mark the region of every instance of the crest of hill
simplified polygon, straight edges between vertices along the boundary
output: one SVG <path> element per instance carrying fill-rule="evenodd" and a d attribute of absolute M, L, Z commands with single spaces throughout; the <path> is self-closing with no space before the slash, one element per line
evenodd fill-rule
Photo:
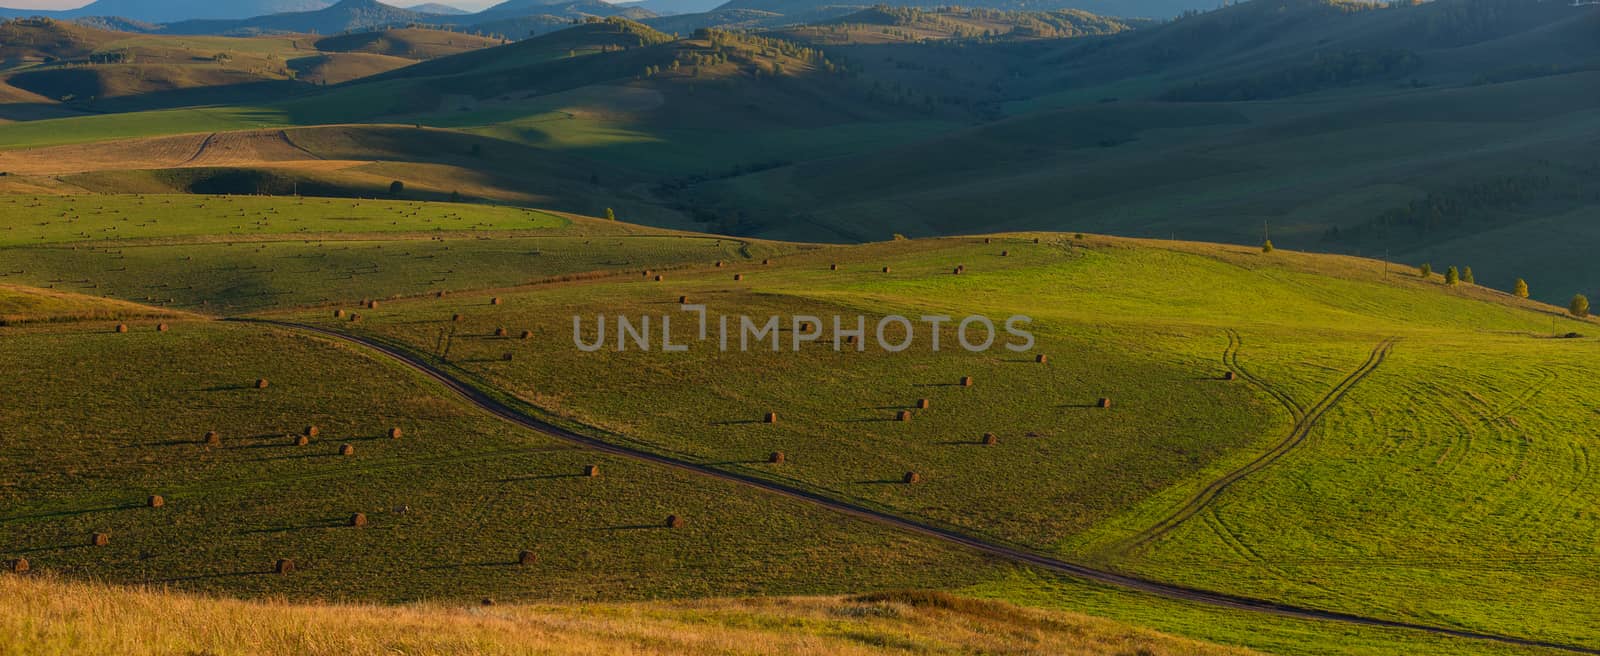
<path fill-rule="evenodd" d="M 1026 12 L 976 8 L 944 7 L 933 9 L 879 5 L 863 11 L 811 25 L 793 27 L 778 32 L 785 36 L 819 44 L 901 43 L 928 40 L 1018 40 L 1116 34 L 1133 28 L 1129 23 L 1073 9 L 1038 12 Z"/>
<path fill-rule="evenodd" d="M 103 45 L 126 35 L 68 22 L 45 18 L 21 18 L 0 23 L 0 60 L 16 63 L 32 60 L 45 61 L 86 57 Z"/>
<path fill-rule="evenodd" d="M 472 75 L 548 63 L 575 54 L 621 51 L 657 45 L 672 41 L 672 37 L 642 24 L 622 18 L 610 18 L 602 20 L 592 20 L 549 34 L 495 48 L 464 53 L 423 63 L 383 76 L 378 79 L 412 78 Z"/>
<path fill-rule="evenodd" d="M 483 36 L 433 29 L 409 27 L 403 28 L 345 34 L 320 38 L 314 44 L 316 49 L 322 52 L 357 53 L 377 54 L 416 60 L 427 60 L 502 45 L 503 40 Z"/>
<path fill-rule="evenodd" d="M 161 23 L 193 19 L 239 19 L 278 13 L 318 10 L 332 4 L 331 0 L 229 0 L 220 2 L 215 0 L 97 0 L 80 8 L 58 11 L 49 11 L 0 8 L 0 16 L 27 16 L 38 15 L 62 18 L 103 17 L 114 16 L 143 23 Z"/>
<path fill-rule="evenodd" d="M 32 323 L 55 323 L 60 322 L 173 317 L 190 316 L 185 313 L 163 310 L 130 302 L 40 288 L 0 283 L 0 326 L 11 326 Z"/>

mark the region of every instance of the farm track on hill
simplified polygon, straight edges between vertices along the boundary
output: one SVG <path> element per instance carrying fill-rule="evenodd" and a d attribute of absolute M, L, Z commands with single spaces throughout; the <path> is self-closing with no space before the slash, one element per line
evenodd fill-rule
<path fill-rule="evenodd" d="M 1374 348 L 1365 362 L 1343 379 L 1311 408 L 1306 409 L 1287 392 L 1252 374 L 1238 362 L 1238 352 L 1242 345 L 1242 338 L 1230 331 L 1230 342 L 1224 358 L 1228 368 L 1250 383 L 1262 389 L 1282 403 L 1297 420 L 1286 437 L 1256 459 L 1212 482 L 1172 514 L 1124 542 L 1119 551 L 1126 553 L 1143 546 L 1167 534 L 1206 509 L 1224 492 L 1238 482 L 1268 467 L 1302 444 L 1325 415 L 1355 386 L 1376 370 L 1385 360 L 1398 340 L 1393 338 L 1382 341 Z"/>
<path fill-rule="evenodd" d="M 619 445 L 553 425 L 518 410 L 486 392 L 447 373 L 405 349 L 370 338 L 303 324 L 274 320 L 238 318 L 228 320 L 313 334 L 360 348 L 397 363 L 436 382 L 478 408 L 512 424 L 605 453 L 672 468 L 746 486 L 827 509 L 871 523 L 973 549 L 993 557 L 1131 591 L 1211 606 L 1307 620 L 1330 621 L 1381 628 L 1419 631 L 1436 635 L 1600 656 L 1600 648 L 1589 647 L 1364 616 L 1187 587 L 1104 570 L 1036 553 L 1027 549 L 987 541 L 960 532 L 843 501 L 770 480 L 718 469 L 696 462 Z M 1396 340 L 1386 340 L 1375 350 L 1367 365 L 1350 377 L 1327 400 L 1334 401 L 1380 363 Z"/>

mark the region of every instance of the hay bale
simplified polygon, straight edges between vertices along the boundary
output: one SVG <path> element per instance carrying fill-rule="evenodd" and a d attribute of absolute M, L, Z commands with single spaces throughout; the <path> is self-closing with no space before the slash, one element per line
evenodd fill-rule
<path fill-rule="evenodd" d="M 120 333 L 125 333 L 129 332 L 128 324 L 118 324 L 115 329 L 115 332 Z"/>
<path fill-rule="evenodd" d="M 905 484 L 916 484 L 921 482 L 922 478 L 919 473 L 913 471 L 911 472 L 906 472 L 902 479 Z"/>
<path fill-rule="evenodd" d="M 886 274 L 891 273 L 891 267 L 887 266 L 882 267 L 882 272 Z"/>
<path fill-rule="evenodd" d="M 352 514 L 348 521 L 348 526 L 357 528 L 366 527 L 368 524 L 368 517 L 363 513 L 358 512 Z"/>
<path fill-rule="evenodd" d="M 678 304 L 688 304 L 688 296 L 684 295 L 680 295 L 678 298 Z"/>
<path fill-rule="evenodd" d="M 744 278 L 743 274 L 735 274 L 733 278 L 736 281 L 742 281 Z"/>
<path fill-rule="evenodd" d="M 1043 354 L 1036 355 L 1036 362 L 1041 364 L 1048 363 L 1048 356 Z"/>
<path fill-rule="evenodd" d="M 499 297 L 494 297 L 490 299 L 490 305 L 494 305 L 496 306 L 502 304 L 502 299 Z"/>
<path fill-rule="evenodd" d="M 1035 244 L 1039 244 L 1041 243 L 1041 239 L 1037 237 L 1033 239 L 1033 243 Z"/>
<path fill-rule="evenodd" d="M 352 313 L 349 318 L 349 322 L 356 322 L 361 319 L 361 315 L 358 313 Z"/>
<path fill-rule="evenodd" d="M 1007 250 L 1003 250 L 1000 254 L 1001 257 L 1008 257 L 1009 255 L 1009 251 Z"/>
<path fill-rule="evenodd" d="M 537 560 L 537 556 L 533 551 L 523 550 L 518 553 L 517 564 L 524 566 L 528 566 L 536 564 Z"/>
<path fill-rule="evenodd" d="M 157 329 L 158 332 L 168 332 L 169 328 L 169 325 L 165 323 L 160 323 L 162 324 L 158 324 Z"/>
<path fill-rule="evenodd" d="M 494 332 L 494 337 L 506 337 L 508 333 L 507 329 L 503 327 L 497 327 Z"/>
<path fill-rule="evenodd" d="M 460 322 L 464 320 L 464 315 L 457 313 L 452 315 L 451 322 Z"/>
<path fill-rule="evenodd" d="M 310 437 L 303 435 L 296 437 L 295 442 L 295 446 L 305 446 L 309 445 L 310 441 Z"/>
<path fill-rule="evenodd" d="M 440 291 L 436 291 L 435 294 L 435 298 L 442 298 L 446 296 L 446 292 L 442 290 Z"/>
<path fill-rule="evenodd" d="M 344 456 L 352 456 L 355 451 L 354 445 L 348 444 L 342 444 L 339 449 L 339 455 Z"/>
<path fill-rule="evenodd" d="M 902 422 L 907 422 L 911 421 L 912 413 L 907 410 L 902 410 L 897 413 L 896 420 Z"/>
<path fill-rule="evenodd" d="M 664 276 L 662 275 L 657 275 L 653 278 L 655 282 L 663 282 L 664 280 Z"/>
<path fill-rule="evenodd" d="M 90 546 L 107 546 L 109 543 L 109 534 L 105 533 L 95 533 L 91 535 Z"/>
<path fill-rule="evenodd" d="M 256 389 L 266 389 L 270 384 L 267 379 L 261 378 L 263 379 L 257 379 L 255 386 Z"/>
<path fill-rule="evenodd" d="M 396 505 L 391 510 L 392 513 L 402 515 L 409 514 L 411 509 L 409 505 Z"/>
<path fill-rule="evenodd" d="M 763 259 L 762 263 L 763 267 L 771 264 L 771 261 L 768 257 L 767 259 Z"/>
<path fill-rule="evenodd" d="M 985 433 L 982 437 L 982 444 L 987 445 L 993 445 L 997 444 L 998 440 L 996 434 L 992 433 Z"/>
<path fill-rule="evenodd" d="M 970 376 L 966 376 L 961 378 L 960 385 L 963 387 L 972 387 L 974 384 L 974 378 Z"/>
<path fill-rule="evenodd" d="M 390 439 L 398 439 L 402 437 L 403 433 L 402 429 L 398 427 L 391 427 L 387 434 Z"/>
<path fill-rule="evenodd" d="M 216 431 L 209 431 L 204 434 L 203 439 L 204 444 L 208 446 L 220 446 L 220 434 Z"/>
<path fill-rule="evenodd" d="M 530 330 L 523 330 L 520 334 L 520 339 L 525 340 L 531 339 L 534 333 Z"/>
<path fill-rule="evenodd" d="M 666 527 L 674 529 L 684 527 L 685 521 L 682 517 L 675 515 L 670 515 L 666 518 L 665 525 Z"/>
<path fill-rule="evenodd" d="M 958 266 L 953 269 L 953 275 L 961 275 L 964 271 L 964 266 Z"/>
<path fill-rule="evenodd" d="M 926 398 L 918 400 L 916 407 L 919 409 L 929 409 L 931 406 L 931 400 Z"/>
<path fill-rule="evenodd" d="M 1224 380 L 1229 381 L 1233 381 L 1237 379 L 1237 374 L 1233 371 L 1229 371 L 1224 374 Z"/>
<path fill-rule="evenodd" d="M 990 244 L 992 243 L 992 239 L 990 238 L 985 238 L 984 240 L 984 244 Z"/>
<path fill-rule="evenodd" d="M 346 315 L 346 311 L 342 309 L 336 309 L 333 313 L 334 318 L 344 318 Z"/>
<path fill-rule="evenodd" d="M 18 557 L 7 562 L 7 567 L 11 572 L 19 574 L 27 573 L 29 571 L 30 567 L 29 561 L 25 558 Z"/>
<path fill-rule="evenodd" d="M 510 352 L 505 352 L 507 353 L 503 353 L 501 359 L 508 362 L 514 360 L 514 354 Z"/>
<path fill-rule="evenodd" d="M 295 570 L 295 565 L 293 560 L 289 559 L 278 559 L 275 564 L 274 570 L 276 574 L 283 575 L 287 575 L 293 573 Z"/>
<path fill-rule="evenodd" d="M 367 303 L 366 307 L 369 309 L 377 309 L 379 306 L 379 302 L 376 300 L 372 300 Z"/>
<path fill-rule="evenodd" d="M 586 477 L 597 477 L 601 474 L 598 465 L 589 464 L 584 467 L 583 475 Z"/>
<path fill-rule="evenodd" d="M 150 495 L 147 500 L 147 506 L 153 508 L 160 508 L 165 506 L 165 499 L 160 495 Z"/>
<path fill-rule="evenodd" d="M 723 260 L 718 260 L 715 265 L 716 267 L 721 268 L 725 266 L 725 264 Z"/>
<path fill-rule="evenodd" d="M 480 600 L 480 605 L 485 606 L 491 606 L 495 605 L 494 599 L 488 598 L 484 598 Z"/>
<path fill-rule="evenodd" d="M 769 464 L 782 464 L 786 462 L 786 454 L 780 451 L 775 451 L 770 454 L 768 460 Z"/>
<path fill-rule="evenodd" d="M 838 271 L 839 269 L 839 265 L 835 263 L 830 265 L 830 271 Z"/>
<path fill-rule="evenodd" d="M 778 423 L 778 414 L 774 412 L 770 412 L 765 415 L 764 419 L 764 423 L 770 424 L 774 424 Z"/>
<path fill-rule="evenodd" d="M 1097 403 L 1097 407 L 1102 408 L 1111 408 L 1112 403 L 1110 398 L 1100 398 Z"/>
<path fill-rule="evenodd" d="M 302 432 L 305 437 L 316 437 L 320 435 L 320 427 L 313 425 L 308 425 Z"/>

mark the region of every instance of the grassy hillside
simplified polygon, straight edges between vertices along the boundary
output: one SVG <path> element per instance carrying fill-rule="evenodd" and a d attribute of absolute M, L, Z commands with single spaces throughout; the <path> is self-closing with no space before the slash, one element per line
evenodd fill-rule
<path fill-rule="evenodd" d="M 285 604 L 281 602 L 240 602 L 5 576 L 0 581 L 8 607 L 0 647 L 17 656 L 51 653 L 69 643 L 72 649 L 115 649 L 130 656 L 188 651 L 230 653 L 244 648 L 254 654 L 381 654 L 397 650 L 435 654 L 668 654 L 713 652 L 727 654 L 891 654 L 970 653 L 1174 654 L 1197 655 L 1254 653 L 1169 636 L 1085 616 L 926 593 L 894 593 L 845 598 L 782 598 L 639 604 L 499 605 L 481 610 L 433 605 L 396 607 Z M 272 617 L 270 634 L 262 636 L 262 617 Z M 171 622 L 149 623 L 151 614 L 171 618 Z"/>
<path fill-rule="evenodd" d="M 442 364 L 466 378 L 513 395 L 550 417 L 634 445 L 789 484 L 1006 543 L 1201 587 L 1344 611 L 1594 645 L 1594 617 L 1577 602 L 1600 583 L 1591 576 L 1596 525 L 1586 513 L 1600 492 L 1580 473 L 1589 411 L 1599 400 L 1585 390 L 1581 355 L 1593 342 L 1594 324 L 1561 318 L 1553 310 L 1474 286 L 1449 287 L 1375 262 L 1198 245 L 1023 235 L 998 240 L 954 239 L 813 251 L 782 258 L 775 264 L 671 270 L 665 280 L 601 281 L 496 292 L 502 305 L 473 294 L 387 304 L 350 325 L 317 312 L 297 318 L 381 338 L 438 357 L 441 326 L 479 339 L 453 342 Z M 789 351 L 790 330 L 781 332 L 782 352 L 721 353 L 710 342 L 671 357 L 634 350 L 585 355 L 572 346 L 572 316 L 584 317 L 593 339 L 593 317 L 670 313 L 679 294 L 707 304 L 715 315 L 1030 315 L 1045 365 L 1025 353 L 931 353 L 925 340 L 904 354 L 838 352 L 824 342 Z M 1490 374 L 1458 367 L 1467 351 L 1502 363 Z M 504 343 L 489 336 L 500 327 L 532 337 Z M 769 451 L 785 451 L 787 462 L 775 468 L 762 458 Z M 1514 577 L 1488 563 L 1517 562 Z M 899 482 L 907 470 L 922 476 L 917 486 Z M 1397 602 L 1395 588 L 1425 591 Z M 957 337 L 948 324 L 942 339 L 950 350 Z M 1110 410 L 1092 407 L 1100 397 L 1115 401 Z M 778 412 L 779 424 L 760 423 L 766 412 Z M 1590 336 L 1550 340 L 1551 331 Z M 1528 551 L 1529 534 L 1547 549 Z M 1330 493 L 1349 501 L 1323 505 Z"/>

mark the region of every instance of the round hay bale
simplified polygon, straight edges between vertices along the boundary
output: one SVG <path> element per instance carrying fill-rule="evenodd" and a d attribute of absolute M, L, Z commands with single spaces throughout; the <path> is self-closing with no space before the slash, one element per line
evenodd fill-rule
<path fill-rule="evenodd" d="M 368 517 L 363 513 L 358 512 L 352 514 L 348 521 L 348 526 L 358 528 L 368 526 Z"/>
<path fill-rule="evenodd" d="M 169 328 L 169 325 L 165 323 L 160 323 L 162 324 L 158 324 L 157 329 L 158 332 L 168 332 Z"/>
<path fill-rule="evenodd" d="M 678 298 L 678 304 L 688 304 L 688 295 L 680 295 Z"/>
<path fill-rule="evenodd" d="M 887 266 L 882 267 L 882 272 L 886 274 L 891 273 L 891 267 Z"/>
<path fill-rule="evenodd" d="M 929 409 L 931 406 L 931 400 L 926 398 L 918 400 L 916 408 L 921 409 Z"/>
<path fill-rule="evenodd" d="M 310 441 L 310 437 L 303 435 L 296 437 L 295 442 L 295 446 L 305 446 L 309 445 Z"/>
<path fill-rule="evenodd" d="M 771 264 L 771 262 L 770 258 L 767 258 L 762 260 L 762 265 L 766 266 Z"/>
<path fill-rule="evenodd" d="M 275 573 L 281 575 L 287 575 L 293 573 L 295 570 L 295 565 L 293 560 L 289 559 L 278 559 L 275 564 L 274 569 Z"/>
<path fill-rule="evenodd" d="M 165 506 L 165 499 L 160 495 L 150 495 L 147 500 L 147 506 L 153 508 L 160 508 Z"/>
<path fill-rule="evenodd" d="M 665 526 L 674 529 L 684 527 L 685 521 L 682 517 L 675 515 L 669 515 L 665 521 Z"/>
<path fill-rule="evenodd" d="M 120 333 L 125 333 L 129 332 L 128 324 L 118 324 L 115 329 L 115 332 Z"/>
<path fill-rule="evenodd" d="M 961 378 L 960 385 L 963 387 L 972 387 L 974 384 L 974 378 L 970 376 L 966 376 Z"/>
<path fill-rule="evenodd" d="M 537 560 L 537 556 L 534 552 L 527 550 L 523 550 L 518 553 L 517 564 L 524 566 L 528 566 L 536 564 Z"/>
<path fill-rule="evenodd" d="M 987 445 L 993 445 L 997 444 L 998 440 L 996 434 L 992 433 L 985 433 L 982 437 L 982 444 Z"/>
<path fill-rule="evenodd" d="M 770 454 L 768 460 L 769 464 L 782 464 L 786 462 L 786 454 L 780 451 L 775 451 Z"/>
<path fill-rule="evenodd" d="M 657 275 L 653 278 L 655 282 L 663 282 L 664 280 L 664 276 L 662 275 Z"/>
<path fill-rule="evenodd" d="M 984 244 L 990 244 L 992 243 L 992 239 L 990 238 L 985 238 L 984 240 Z"/>
<path fill-rule="evenodd" d="M 764 419 L 764 423 L 770 424 L 774 424 L 778 423 L 778 414 L 774 412 L 770 412 L 765 415 Z"/>
<path fill-rule="evenodd" d="M 508 333 L 507 329 L 503 327 L 497 327 L 494 332 L 494 337 L 506 337 Z"/>
<path fill-rule="evenodd" d="M 598 465 L 591 464 L 584 467 L 583 476 L 588 477 L 597 477 L 601 474 Z"/>
<path fill-rule="evenodd" d="M 744 278 L 743 274 L 735 274 L 733 278 L 736 281 L 742 281 Z"/>
<path fill-rule="evenodd" d="M 210 446 L 220 446 L 220 436 L 218 432 L 214 431 L 209 431 L 204 434 L 203 439 L 205 445 Z"/>
<path fill-rule="evenodd" d="M 8 569 L 14 573 L 20 574 L 27 573 L 30 568 L 30 563 L 26 558 L 18 557 L 7 562 Z"/>
<path fill-rule="evenodd" d="M 1001 257 L 1008 257 L 1009 255 L 1009 251 L 1007 250 L 1003 250 L 1000 254 Z"/>
<path fill-rule="evenodd" d="M 446 292 L 442 290 L 435 292 L 435 298 L 442 298 L 446 296 Z"/>
<path fill-rule="evenodd" d="M 1112 402 L 1110 398 L 1099 398 L 1097 405 L 1100 408 L 1112 408 Z"/>
<path fill-rule="evenodd" d="M 460 322 L 464 320 L 464 315 L 457 313 L 452 315 L 451 322 Z"/>
<path fill-rule="evenodd" d="M 905 484 L 916 484 L 921 482 L 923 477 L 918 473 L 913 471 L 911 472 L 906 472 L 902 479 Z"/>
<path fill-rule="evenodd" d="M 499 297 L 493 297 L 490 301 L 490 305 L 501 305 L 503 300 Z"/>
<path fill-rule="evenodd" d="M 725 264 L 723 260 L 718 260 L 715 264 L 716 267 L 721 268 L 725 266 Z"/>
<path fill-rule="evenodd" d="M 397 514 L 404 515 L 409 513 L 411 509 L 409 505 L 396 505 L 391 510 L 392 513 Z"/>
<path fill-rule="evenodd" d="M 333 313 L 334 318 L 344 318 L 346 315 L 346 311 L 342 309 L 336 309 Z"/>
<path fill-rule="evenodd" d="M 911 411 L 906 410 L 902 410 L 897 413 L 896 420 L 902 422 L 907 422 L 911 421 L 912 415 Z"/>
<path fill-rule="evenodd" d="M 480 600 L 480 605 L 485 606 L 491 606 L 495 605 L 494 599 L 488 598 L 484 598 Z"/>
<path fill-rule="evenodd" d="M 1048 363 L 1048 356 L 1043 354 L 1036 355 L 1036 362 L 1041 364 Z"/>
<path fill-rule="evenodd" d="M 835 263 L 830 265 L 830 271 L 838 271 L 839 269 L 839 265 Z"/>
<path fill-rule="evenodd" d="M 398 427 L 391 427 L 387 434 L 390 439 L 398 439 L 402 437 L 403 433 L 402 429 Z"/>
<path fill-rule="evenodd" d="M 513 361 L 514 358 L 514 354 L 510 352 L 502 353 L 501 361 Z"/>
<path fill-rule="evenodd" d="M 315 425 L 309 425 L 302 430 L 302 434 L 307 437 L 316 437 L 320 435 L 320 428 Z"/>
<path fill-rule="evenodd" d="M 90 546 L 107 546 L 109 543 L 109 534 L 105 533 L 95 533 L 91 535 Z"/>
<path fill-rule="evenodd" d="M 1033 243 L 1035 244 L 1039 244 L 1041 243 L 1041 239 L 1037 237 L 1033 239 Z"/>
<path fill-rule="evenodd" d="M 342 444 L 339 449 L 339 455 L 344 456 L 351 456 L 354 454 L 355 450 L 354 446 L 350 444 Z"/>
<path fill-rule="evenodd" d="M 366 307 L 369 309 L 377 309 L 379 306 L 379 302 L 376 300 L 372 300 L 367 303 Z"/>
<path fill-rule="evenodd" d="M 958 266 L 953 269 L 953 275 L 961 275 L 964 271 L 964 267 Z"/>
<path fill-rule="evenodd" d="M 530 330 L 523 330 L 520 334 L 520 339 L 525 340 L 531 339 L 534 333 Z"/>
<path fill-rule="evenodd" d="M 1229 371 L 1224 374 L 1223 379 L 1227 381 L 1233 381 L 1237 379 L 1237 374 L 1233 371 Z"/>
<path fill-rule="evenodd" d="M 355 322 L 360 321 L 361 317 L 360 313 L 352 313 L 349 318 L 349 322 Z"/>
<path fill-rule="evenodd" d="M 270 384 L 267 379 L 261 378 L 263 379 L 257 379 L 255 386 L 256 389 L 266 389 Z"/>

